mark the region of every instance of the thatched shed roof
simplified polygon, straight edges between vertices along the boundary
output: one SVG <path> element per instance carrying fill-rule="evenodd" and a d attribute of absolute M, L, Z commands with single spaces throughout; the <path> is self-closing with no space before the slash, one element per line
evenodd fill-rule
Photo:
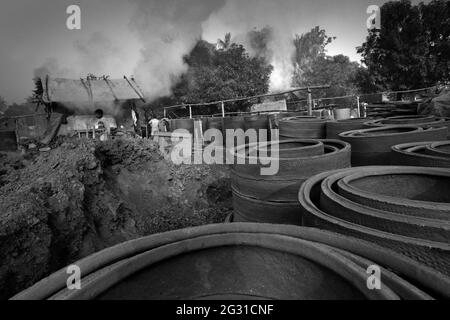
<path fill-rule="evenodd" d="M 106 78 L 86 79 L 77 79 L 79 80 L 47 77 L 41 78 L 42 88 L 42 100 L 45 102 L 69 102 L 78 103 L 101 102 L 106 102 L 122 100 L 143 100 L 144 95 L 139 86 L 134 79 L 110 79 Z"/>

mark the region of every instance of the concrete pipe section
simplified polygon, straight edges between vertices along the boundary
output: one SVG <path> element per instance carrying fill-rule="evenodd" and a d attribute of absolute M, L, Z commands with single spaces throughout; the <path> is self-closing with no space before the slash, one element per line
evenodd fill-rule
<path fill-rule="evenodd" d="M 280 140 L 297 139 L 322 139 L 326 137 L 326 124 L 327 120 L 309 116 L 299 116 L 301 117 L 296 117 L 281 119 L 279 122 L 279 128 Z"/>
<path fill-rule="evenodd" d="M 194 120 L 192 119 L 172 119 L 171 122 L 171 130 L 173 131 L 181 129 L 187 130 L 189 133 L 193 134 L 194 132 Z"/>
<path fill-rule="evenodd" d="M 217 117 L 211 117 L 213 118 L 208 118 L 207 123 L 206 129 L 205 131 L 209 129 L 216 129 L 222 131 L 223 129 L 223 118 Z"/>
<path fill-rule="evenodd" d="M 411 116 L 402 116 L 392 117 L 367 121 L 364 125 L 365 128 L 369 128 L 392 125 L 401 126 L 401 125 L 406 126 L 412 125 L 419 126 L 424 128 L 445 126 L 448 130 L 447 133 L 447 137 L 450 138 L 450 119 L 441 117 L 434 116 L 415 115 Z"/>
<path fill-rule="evenodd" d="M 326 126 L 326 139 L 340 139 L 339 134 L 343 132 L 355 130 L 364 128 L 364 123 L 368 121 L 368 118 L 351 118 L 353 119 L 337 120 L 331 121 L 327 121 Z"/>
<path fill-rule="evenodd" d="M 245 130 L 252 129 L 258 130 L 263 129 L 267 130 L 269 127 L 269 118 L 267 114 L 262 114 L 264 115 L 256 115 L 248 116 L 244 117 L 245 129 Z"/>
<path fill-rule="evenodd" d="M 245 130 L 245 124 L 244 117 L 242 116 L 236 116 L 232 117 L 227 117 L 223 118 L 223 125 L 224 133 L 225 135 L 227 129 L 231 129 L 235 130 L 240 129 Z"/>
<path fill-rule="evenodd" d="M 434 156 L 448 158 L 450 159 L 450 141 L 446 141 L 442 142 L 434 142 L 429 145 L 426 146 L 426 153 L 431 155 Z"/>
<path fill-rule="evenodd" d="M 281 225 L 230 223 L 179 230 L 150 236 L 122 243 L 94 254 L 74 263 L 81 271 L 81 289 L 69 290 L 66 285 L 67 277 L 66 268 L 61 269 L 28 289 L 16 295 L 13 299 L 167 299 L 219 299 L 223 300 L 244 299 L 384 299 L 420 299 L 449 298 L 450 279 L 422 264 L 380 246 L 361 240 L 318 229 Z M 367 268 L 379 268 L 382 284 L 378 291 L 368 285 Z"/>
<path fill-rule="evenodd" d="M 383 168 L 380 170 L 373 170 L 368 173 L 362 171 L 345 177 L 336 183 L 339 193 L 351 201 L 374 208 L 394 213 L 398 213 L 400 218 L 407 216 L 410 221 L 416 217 L 421 218 L 416 221 L 425 228 L 429 222 L 433 225 L 437 223 L 439 228 L 441 227 L 445 228 L 450 222 L 450 170 L 439 168 L 428 168 L 404 167 L 399 175 L 398 169 Z"/>
<path fill-rule="evenodd" d="M 297 193 L 300 186 L 304 181 L 313 175 L 324 171 L 350 167 L 351 148 L 347 143 L 337 140 L 288 140 L 286 141 L 247 145 L 236 148 L 233 152 L 237 163 L 241 160 L 244 164 L 233 165 L 231 177 L 233 194 L 234 214 L 233 221 L 238 222 L 256 222 L 300 225 L 301 217 L 298 213 Z M 270 175 L 261 175 L 261 168 L 271 166 L 266 164 L 275 161 L 278 165 L 278 170 L 276 174 Z M 275 145 L 279 150 L 279 154 L 276 158 L 270 154 L 266 156 L 261 154 L 262 150 L 269 151 Z M 241 152 L 248 149 L 247 153 Z"/>
<path fill-rule="evenodd" d="M 378 128 L 355 130 L 341 133 L 339 135 L 342 140 L 351 144 L 352 148 L 352 166 L 377 165 L 387 165 L 392 164 L 391 153 L 391 147 L 398 144 L 420 141 L 442 140 L 446 139 L 447 133 L 447 127 L 428 128 L 424 128 L 416 126 L 387 126 Z"/>
<path fill-rule="evenodd" d="M 396 145 L 392 147 L 391 156 L 392 164 L 410 166 L 435 167 L 450 168 L 450 141 L 427 141 L 425 142 L 415 142 Z"/>
<path fill-rule="evenodd" d="M 392 249 L 428 266 L 443 274 L 450 275 L 450 197 L 447 191 L 450 185 L 450 175 L 447 169 L 414 167 L 361 167 L 332 171 L 316 175 L 305 182 L 300 188 L 299 198 L 304 225 L 317 227 L 339 232 L 373 242 Z"/>
<path fill-rule="evenodd" d="M 372 126 L 397 125 L 420 125 L 426 123 L 432 123 L 437 121 L 441 118 L 435 116 L 413 115 L 407 116 L 399 116 L 391 117 L 369 121 L 368 120 L 367 125 Z"/>

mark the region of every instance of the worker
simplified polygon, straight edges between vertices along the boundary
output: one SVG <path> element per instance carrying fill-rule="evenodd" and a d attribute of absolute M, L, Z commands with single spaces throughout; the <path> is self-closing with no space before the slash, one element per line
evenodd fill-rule
<path fill-rule="evenodd" d="M 108 132 L 106 128 L 105 123 L 102 121 L 98 121 L 96 126 L 95 128 L 97 132 L 98 132 L 100 137 L 100 141 L 104 141 L 108 140 Z"/>
<path fill-rule="evenodd" d="M 159 131 L 159 125 L 160 121 L 155 117 L 149 121 L 149 124 L 151 128 L 151 135 L 153 138 L 153 140 L 156 140 L 155 133 L 156 135 Z"/>
<path fill-rule="evenodd" d="M 110 132 L 110 130 L 109 126 L 106 126 L 106 122 L 104 118 L 103 117 L 103 112 L 100 108 L 95 111 L 95 115 L 97 119 L 95 124 L 94 125 L 94 130 L 98 133 L 100 137 L 100 141 L 104 141 L 108 140 L 108 136 Z M 95 133 L 94 136 L 95 138 Z"/>
<path fill-rule="evenodd" d="M 162 118 L 159 122 L 159 131 L 162 132 L 168 132 L 169 130 L 169 120 L 166 118 Z"/>
<path fill-rule="evenodd" d="M 134 132 L 139 135 L 140 135 L 139 124 L 139 120 L 138 115 L 135 109 L 133 108 L 132 107 L 131 112 L 133 122 Z"/>

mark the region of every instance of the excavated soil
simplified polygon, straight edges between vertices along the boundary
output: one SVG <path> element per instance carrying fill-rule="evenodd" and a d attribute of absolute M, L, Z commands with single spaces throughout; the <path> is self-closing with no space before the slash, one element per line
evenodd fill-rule
<path fill-rule="evenodd" d="M 22 154 L 0 154 L 0 299 L 8 298 L 54 271 L 94 252 L 121 242 L 146 235 L 192 226 L 222 222 L 233 209 L 228 166 L 188 165 L 176 166 L 161 155 L 156 144 L 146 139 L 122 138 L 105 142 L 74 139 L 59 140 L 51 151 Z"/>

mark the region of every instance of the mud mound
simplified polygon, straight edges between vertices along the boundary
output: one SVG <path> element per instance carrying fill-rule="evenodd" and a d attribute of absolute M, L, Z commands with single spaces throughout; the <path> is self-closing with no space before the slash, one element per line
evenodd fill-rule
<path fill-rule="evenodd" d="M 176 166 L 162 158 L 155 143 L 144 139 L 123 138 L 102 143 L 89 140 L 68 139 L 49 152 L 42 152 L 29 159 L 18 156 L 0 156 L 0 298 L 7 298 L 56 270 L 80 258 L 103 248 L 134 238 L 154 233 L 192 226 L 221 222 L 232 209 L 228 168 L 221 166 Z"/>
<path fill-rule="evenodd" d="M 112 141 L 106 144 L 99 145 L 96 151 L 98 158 L 102 160 L 102 165 L 105 169 L 105 180 L 107 184 L 107 189 L 121 198 L 123 208 L 136 214 L 140 219 L 140 228 L 145 234 L 149 234 L 198 225 L 222 222 L 232 209 L 231 193 L 228 168 L 224 166 L 192 165 L 183 165 L 177 166 L 166 160 L 159 154 L 157 145 L 147 139 L 125 139 Z M 218 192 L 221 196 L 213 195 Z"/>

